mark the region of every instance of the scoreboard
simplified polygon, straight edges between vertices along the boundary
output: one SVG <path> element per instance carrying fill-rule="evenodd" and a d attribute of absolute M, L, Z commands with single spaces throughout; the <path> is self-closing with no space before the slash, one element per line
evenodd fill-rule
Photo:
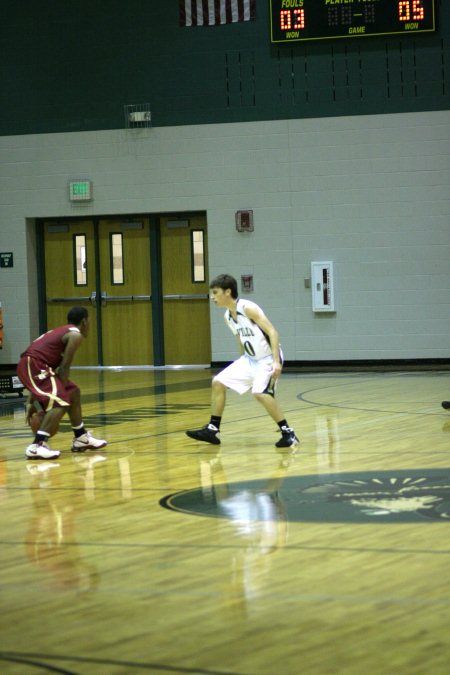
<path fill-rule="evenodd" d="M 434 0 L 270 0 L 271 43 L 284 43 L 314 40 L 398 34 L 405 35 L 436 31 Z"/>

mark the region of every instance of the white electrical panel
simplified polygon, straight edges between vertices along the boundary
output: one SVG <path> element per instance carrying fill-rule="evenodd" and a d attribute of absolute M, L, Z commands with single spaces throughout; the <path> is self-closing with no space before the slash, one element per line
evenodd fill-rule
<path fill-rule="evenodd" d="M 327 261 L 325 262 L 311 262 L 311 278 L 312 300 L 312 308 L 314 312 L 335 312 L 334 295 L 334 285 L 333 262 Z"/>

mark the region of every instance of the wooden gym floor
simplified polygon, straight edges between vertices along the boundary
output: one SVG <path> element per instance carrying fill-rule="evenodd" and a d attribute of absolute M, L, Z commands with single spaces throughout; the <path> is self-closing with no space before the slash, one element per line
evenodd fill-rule
<path fill-rule="evenodd" d="M 221 447 L 192 442 L 183 431 L 208 422 L 211 370 L 103 371 L 76 370 L 71 374 L 82 390 L 85 423 L 94 434 L 110 441 L 104 451 L 75 455 L 70 452 L 71 433 L 66 420 L 51 445 L 63 452 L 56 462 L 29 462 L 23 454 L 31 436 L 24 426 L 23 403 L 0 400 L 0 524 L 1 568 L 0 671 L 2 675 L 56 673 L 113 675 L 178 673 L 252 675 L 449 675 L 450 665 L 450 414 L 441 408 L 441 400 L 450 398 L 449 371 L 383 372 L 283 373 L 278 398 L 302 442 L 297 454 L 279 454 L 273 446 L 279 435 L 274 424 L 249 394 L 240 397 L 230 392 L 222 428 Z"/>

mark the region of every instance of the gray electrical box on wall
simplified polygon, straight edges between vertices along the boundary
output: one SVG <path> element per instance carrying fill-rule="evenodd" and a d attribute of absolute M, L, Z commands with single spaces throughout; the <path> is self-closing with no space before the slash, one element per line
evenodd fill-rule
<path fill-rule="evenodd" d="M 311 278 L 312 300 L 312 308 L 314 312 L 335 312 L 334 295 L 334 283 L 333 262 L 329 261 L 324 262 L 311 262 Z"/>

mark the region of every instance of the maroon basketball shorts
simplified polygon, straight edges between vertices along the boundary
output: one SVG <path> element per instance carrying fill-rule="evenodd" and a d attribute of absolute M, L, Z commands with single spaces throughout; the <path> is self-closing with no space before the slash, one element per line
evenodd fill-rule
<path fill-rule="evenodd" d="M 52 368 L 46 363 L 26 355 L 21 358 L 17 367 L 17 373 L 21 382 L 30 393 L 33 399 L 38 401 L 46 411 L 56 407 L 66 407 L 70 405 L 73 391 L 78 389 L 77 385 L 70 381 L 64 384 Z"/>

